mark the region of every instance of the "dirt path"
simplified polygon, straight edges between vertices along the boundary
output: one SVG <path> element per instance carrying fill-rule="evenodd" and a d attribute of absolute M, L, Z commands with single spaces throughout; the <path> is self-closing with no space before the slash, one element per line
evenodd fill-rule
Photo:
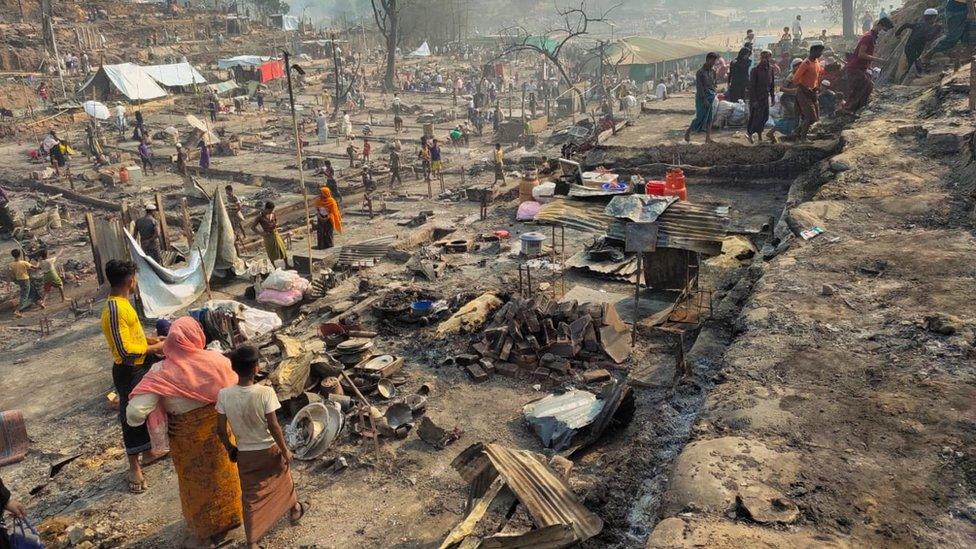
<path fill-rule="evenodd" d="M 971 546 L 976 540 L 976 467 L 972 452 L 976 431 L 976 389 L 973 366 L 973 294 L 976 284 L 972 263 L 976 246 L 972 233 L 972 218 L 949 220 L 950 206 L 958 198 L 949 179 L 965 160 L 965 153 L 932 159 L 927 142 L 895 135 L 893 117 L 910 118 L 922 104 L 921 90 L 895 89 L 872 105 L 871 111 L 844 133 L 846 149 L 837 159 L 853 168 L 836 174 L 801 210 L 818 217 L 826 233 L 810 241 L 797 240 L 789 250 L 765 264 L 752 296 L 735 325 L 735 338 L 719 367 L 711 370 L 717 383 L 692 429 L 691 440 L 676 461 L 648 547 L 839 546 Z M 950 96 L 945 112 L 960 108 L 958 96 Z M 928 120 L 935 128 L 946 121 Z M 932 317 L 945 319 L 936 327 Z"/>

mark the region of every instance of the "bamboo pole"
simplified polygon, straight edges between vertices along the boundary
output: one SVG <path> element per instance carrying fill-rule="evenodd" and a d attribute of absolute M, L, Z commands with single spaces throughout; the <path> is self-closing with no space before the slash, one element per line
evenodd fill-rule
<path fill-rule="evenodd" d="M 303 162 L 302 155 L 302 143 L 298 128 L 297 117 L 291 75 L 290 54 L 286 51 L 282 51 L 286 68 L 287 87 L 293 125 L 293 129 L 296 142 L 296 155 L 298 166 L 300 183 L 304 204 L 306 219 L 306 240 L 307 246 L 309 274 L 312 274 L 312 264 L 313 260 L 312 253 L 311 217 L 309 204 L 308 191 L 305 183 Z"/>

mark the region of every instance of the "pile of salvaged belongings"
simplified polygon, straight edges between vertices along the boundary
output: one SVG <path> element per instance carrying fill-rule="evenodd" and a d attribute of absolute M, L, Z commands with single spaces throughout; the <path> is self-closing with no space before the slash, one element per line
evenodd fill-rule
<path fill-rule="evenodd" d="M 574 300 L 557 303 L 544 294 L 537 294 L 528 299 L 516 294 L 505 305 L 499 305 L 472 348 L 485 360 L 490 361 L 496 373 L 516 378 L 521 373 L 540 380 L 577 374 L 587 381 L 595 381 L 609 378 L 607 358 L 617 364 L 624 362 L 630 355 L 628 330 L 612 304 L 580 304 Z M 476 364 L 463 366 L 474 381 L 484 381 L 488 377 L 478 370 L 484 370 L 484 361 Z"/>
<path fill-rule="evenodd" d="M 452 462 L 452 466 L 469 485 L 467 515 L 448 535 L 440 545 L 441 549 L 456 547 L 543 547 L 555 549 L 580 543 L 600 533 L 603 527 L 602 519 L 587 509 L 573 492 L 567 481 L 572 469 L 572 462 L 560 456 L 549 459 L 542 455 L 499 445 L 477 443 L 467 448 Z M 527 514 L 534 528 L 526 528 L 527 521 L 509 520 L 521 513 Z M 476 531 L 494 533 L 478 539 Z"/>
<path fill-rule="evenodd" d="M 265 280 L 260 283 L 260 289 L 257 293 L 257 302 L 281 306 L 291 306 L 301 301 L 310 286 L 310 282 L 299 275 L 296 271 L 276 269 Z"/>

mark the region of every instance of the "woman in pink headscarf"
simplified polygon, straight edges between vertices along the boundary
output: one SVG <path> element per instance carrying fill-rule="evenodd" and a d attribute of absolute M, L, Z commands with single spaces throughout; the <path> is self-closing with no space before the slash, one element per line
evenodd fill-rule
<path fill-rule="evenodd" d="M 165 358 L 153 366 L 131 392 L 126 412 L 127 422 L 134 427 L 147 422 L 155 449 L 168 433 L 170 452 L 177 475 L 182 510 L 189 531 L 197 544 L 213 540 L 241 524 L 242 516 L 241 494 L 236 463 L 231 462 L 227 453 L 219 450 L 221 443 L 216 432 L 218 415 L 214 406 L 219 391 L 236 383 L 237 377 L 231 368 L 229 360 L 218 352 L 205 349 L 205 336 L 201 326 L 193 317 L 185 316 L 173 322 L 163 347 Z"/>

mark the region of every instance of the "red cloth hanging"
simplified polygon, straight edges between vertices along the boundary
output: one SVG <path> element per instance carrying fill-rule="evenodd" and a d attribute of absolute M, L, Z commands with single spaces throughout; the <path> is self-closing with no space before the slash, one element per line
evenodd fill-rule
<path fill-rule="evenodd" d="M 261 84 L 284 76 L 284 68 L 282 60 L 272 60 L 263 64 L 258 67 L 258 72 Z"/>

